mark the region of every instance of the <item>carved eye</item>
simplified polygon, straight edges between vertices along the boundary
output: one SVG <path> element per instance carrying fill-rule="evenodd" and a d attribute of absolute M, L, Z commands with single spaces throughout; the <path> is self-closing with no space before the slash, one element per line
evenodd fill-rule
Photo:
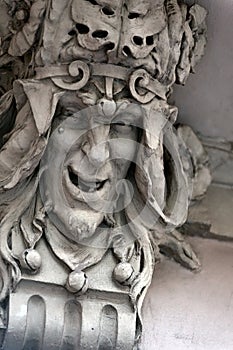
<path fill-rule="evenodd" d="M 133 41 L 136 45 L 141 46 L 143 45 L 143 38 L 139 36 L 133 36 Z"/>
<path fill-rule="evenodd" d="M 77 34 L 77 32 L 73 29 L 69 31 L 68 34 L 70 36 L 76 36 Z"/>
<path fill-rule="evenodd" d="M 107 6 L 106 6 L 101 9 L 101 10 L 104 15 L 109 16 L 113 16 L 115 14 L 114 10 Z"/>
<path fill-rule="evenodd" d="M 97 30 L 93 32 L 92 35 L 94 38 L 106 38 L 108 36 L 108 32 L 104 30 Z"/>
<path fill-rule="evenodd" d="M 98 3 L 94 0 L 85 0 L 91 3 L 93 5 L 98 5 Z"/>
<path fill-rule="evenodd" d="M 62 114 L 64 115 L 62 116 L 68 117 L 73 116 L 75 112 L 75 111 L 67 109 L 63 109 Z"/>
<path fill-rule="evenodd" d="M 146 44 L 149 46 L 154 44 L 154 39 L 152 34 L 151 36 L 147 36 L 146 39 Z"/>
<path fill-rule="evenodd" d="M 110 51 L 114 49 L 115 48 L 115 44 L 113 43 L 109 43 L 104 46 L 106 51 Z"/>
<path fill-rule="evenodd" d="M 122 134 L 127 134 L 131 132 L 133 128 L 133 126 L 129 124 L 127 124 L 124 122 L 119 122 L 115 124 L 113 124 L 113 127 L 114 131 L 115 131 Z"/>
<path fill-rule="evenodd" d="M 83 24 L 79 23 L 77 23 L 76 26 L 76 28 L 80 34 L 87 34 L 89 31 L 89 27 Z"/>
<path fill-rule="evenodd" d="M 135 19 L 141 16 L 140 15 L 140 14 L 135 12 L 131 12 L 130 14 L 129 12 L 128 18 L 131 19 Z"/>

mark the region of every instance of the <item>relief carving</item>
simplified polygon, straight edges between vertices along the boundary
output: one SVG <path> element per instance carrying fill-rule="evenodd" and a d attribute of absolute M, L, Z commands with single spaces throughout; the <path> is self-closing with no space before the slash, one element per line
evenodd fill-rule
<path fill-rule="evenodd" d="M 116 0 L 112 1 L 92 0 L 1 0 L 0 45 L 1 94 L 0 105 L 0 281 L 0 339 L 3 349 L 113 349 L 126 350 L 139 348 L 142 328 L 141 307 L 152 277 L 155 264 L 159 262 L 162 252 L 193 271 L 201 268 L 197 256 L 178 230 L 186 220 L 189 204 L 203 196 L 211 180 L 206 153 L 197 137 L 187 125 L 174 127 L 177 117 L 177 108 L 168 103 L 174 83 L 184 84 L 202 56 L 206 42 L 205 9 L 197 5 L 189 6 L 176 0 Z"/>

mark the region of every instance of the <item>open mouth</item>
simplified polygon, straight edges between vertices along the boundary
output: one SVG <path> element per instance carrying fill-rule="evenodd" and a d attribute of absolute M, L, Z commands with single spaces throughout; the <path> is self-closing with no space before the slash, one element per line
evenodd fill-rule
<path fill-rule="evenodd" d="M 99 181 L 93 182 L 85 181 L 78 176 L 73 170 L 72 167 L 68 166 L 68 170 L 69 178 L 73 185 L 77 187 L 80 191 L 91 193 L 96 191 L 100 191 L 104 186 L 108 180 L 109 179 L 102 180 L 104 181 Z"/>

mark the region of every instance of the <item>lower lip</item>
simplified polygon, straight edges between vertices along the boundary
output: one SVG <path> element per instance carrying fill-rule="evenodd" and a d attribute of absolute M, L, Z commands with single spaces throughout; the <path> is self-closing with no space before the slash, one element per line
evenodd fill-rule
<path fill-rule="evenodd" d="M 98 200 L 106 194 L 110 189 L 110 180 L 108 179 L 106 180 L 101 189 L 94 189 L 94 190 L 90 192 L 86 192 L 74 185 L 70 179 L 68 170 L 66 169 L 64 173 L 64 184 L 69 193 L 72 197 L 73 199 L 85 202 L 86 201 L 90 198 L 93 200 L 95 200 L 94 196 L 95 198 L 96 196 L 96 200 Z"/>

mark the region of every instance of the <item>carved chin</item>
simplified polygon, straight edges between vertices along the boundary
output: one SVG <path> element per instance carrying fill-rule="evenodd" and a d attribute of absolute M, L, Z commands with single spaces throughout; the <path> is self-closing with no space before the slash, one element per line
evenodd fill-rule
<path fill-rule="evenodd" d="M 90 238 L 94 235 L 97 228 L 100 225 L 104 218 L 104 214 L 100 212 L 96 212 L 88 208 L 74 209 L 71 208 L 65 212 L 61 213 L 58 212 L 57 215 L 62 222 L 63 230 L 63 234 L 68 238 L 78 243 L 87 243 Z"/>
<path fill-rule="evenodd" d="M 78 218 L 75 216 L 73 221 L 73 225 L 71 224 L 70 230 L 75 239 L 75 241 L 81 241 L 81 242 L 90 238 L 94 235 L 95 232 L 97 227 L 101 222 L 103 220 L 103 216 L 101 213 L 97 214 L 98 218 L 93 218 L 92 213 L 90 213 L 86 212 L 86 215 L 81 215 L 84 217 L 80 218 Z"/>

